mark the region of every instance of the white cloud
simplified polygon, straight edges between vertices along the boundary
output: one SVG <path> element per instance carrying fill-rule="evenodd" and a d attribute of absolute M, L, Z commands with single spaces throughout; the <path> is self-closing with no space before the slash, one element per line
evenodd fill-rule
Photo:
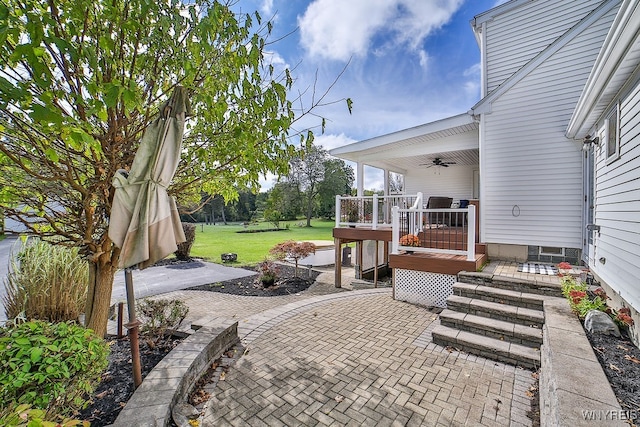
<path fill-rule="evenodd" d="M 366 56 L 374 42 L 388 44 L 387 48 L 405 46 L 416 52 L 426 36 L 446 23 L 460 6 L 464 0 L 441 0 L 436 2 L 420 0 L 351 0 L 347 2 L 343 0 L 315 0 L 308 7 L 303 15 L 298 18 L 302 44 L 310 56 L 342 61 L 346 61 L 353 56 Z"/>
<path fill-rule="evenodd" d="M 269 19 L 270 19 L 273 14 L 273 0 L 264 0 L 260 6 L 260 10 L 265 17 Z"/>
<path fill-rule="evenodd" d="M 261 192 L 265 192 L 272 188 L 277 182 L 277 176 L 271 173 L 268 173 L 268 174 L 262 177 L 262 179 L 259 179 L 260 190 Z"/>
<path fill-rule="evenodd" d="M 469 79 L 464 84 L 464 89 L 467 95 L 467 96 L 474 97 L 479 95 L 480 91 L 481 67 L 481 63 L 477 63 L 463 71 L 463 76 Z"/>
<path fill-rule="evenodd" d="M 314 145 L 321 146 L 328 151 L 334 148 L 341 147 L 358 141 L 348 137 L 342 133 L 338 135 L 319 135 L 315 136 Z"/>

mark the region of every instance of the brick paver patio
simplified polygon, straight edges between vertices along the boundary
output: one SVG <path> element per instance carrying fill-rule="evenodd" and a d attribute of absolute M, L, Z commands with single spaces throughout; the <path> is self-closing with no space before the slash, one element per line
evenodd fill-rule
<path fill-rule="evenodd" d="M 531 404 L 526 392 L 534 382 L 530 371 L 443 348 L 430 342 L 430 331 L 437 322 L 437 315 L 425 308 L 393 300 L 389 289 L 350 292 L 301 300 L 256 315 L 240 321 L 239 330 L 246 352 L 217 385 L 203 421 L 204 426 L 244 425 L 261 426 L 368 425 L 372 426 L 437 425 L 523 426 L 532 424 L 525 414 Z"/>

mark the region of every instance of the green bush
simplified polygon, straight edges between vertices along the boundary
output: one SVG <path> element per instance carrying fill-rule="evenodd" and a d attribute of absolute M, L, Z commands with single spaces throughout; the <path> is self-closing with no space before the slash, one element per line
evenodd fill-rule
<path fill-rule="evenodd" d="M 586 283 L 580 282 L 570 275 L 565 275 L 561 277 L 562 293 L 567 299 L 572 310 L 578 315 L 580 319 L 584 319 L 588 312 L 592 310 L 597 310 L 606 312 L 608 307 L 605 300 L 606 296 L 602 297 L 598 295 L 592 298 L 589 297 Z"/>
<path fill-rule="evenodd" d="M 188 307 L 183 301 L 177 300 L 153 299 L 144 299 L 137 304 L 136 311 L 142 323 L 141 329 L 141 333 L 150 340 L 157 343 L 168 337 L 168 332 L 177 330 L 189 311 Z"/>
<path fill-rule="evenodd" d="M 11 267 L 4 284 L 7 292 L 4 303 L 7 317 L 11 319 L 21 316 L 27 319 L 36 319 L 54 322 L 61 322 L 78 319 L 79 315 L 84 311 L 88 279 L 88 263 L 78 254 L 78 250 L 54 245 L 35 239 L 29 239 L 24 242 L 21 250 L 11 262 Z"/>
<path fill-rule="evenodd" d="M 61 421 L 47 421 L 45 412 L 39 409 L 34 409 L 29 405 L 24 404 L 19 406 L 0 419 L 0 425 L 4 427 L 68 427 L 79 426 L 90 427 L 90 421 L 83 421 L 75 419 L 64 419 Z"/>
<path fill-rule="evenodd" d="M 53 324 L 42 321 L 31 321 L 17 325 L 12 324 L 0 329 L 0 402 L 3 402 L 3 408 L 0 412 L 0 420 L 9 415 L 20 404 L 30 405 L 34 408 L 43 410 L 47 418 L 69 415 L 87 405 L 86 396 L 93 392 L 99 381 L 102 371 L 107 367 L 108 345 L 90 330 L 71 322 Z"/>

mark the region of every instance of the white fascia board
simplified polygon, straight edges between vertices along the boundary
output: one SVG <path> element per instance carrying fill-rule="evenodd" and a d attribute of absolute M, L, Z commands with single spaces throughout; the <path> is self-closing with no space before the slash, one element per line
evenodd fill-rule
<path fill-rule="evenodd" d="M 480 29 L 482 23 L 490 21 L 495 17 L 499 15 L 517 8 L 527 3 L 529 3 L 536 0 L 512 0 L 497 6 L 488 10 L 477 15 L 471 20 L 471 24 L 474 29 Z"/>
<path fill-rule="evenodd" d="M 345 155 L 351 154 L 371 149 L 380 147 L 409 139 L 443 131 L 449 129 L 454 129 L 461 126 L 469 125 L 474 123 L 474 117 L 466 113 L 458 115 L 403 130 L 380 136 L 358 142 L 329 150 L 330 155 L 341 158 L 346 158 Z"/>
<path fill-rule="evenodd" d="M 491 113 L 491 104 L 514 86 L 527 75 L 534 70 L 587 28 L 596 22 L 618 4 L 619 0 L 607 0 L 595 9 L 576 25 L 566 32 L 511 76 L 493 91 L 471 108 L 471 112 L 474 114 Z"/>
<path fill-rule="evenodd" d="M 640 4 L 635 0 L 624 0 L 607 36 L 590 74 L 567 128 L 566 135 L 569 139 L 583 139 L 597 121 L 601 112 L 595 107 L 599 105 L 608 105 L 634 71 L 621 65 L 627 61 L 637 61 L 640 47 Z M 625 75 L 621 75 L 620 69 L 627 70 Z M 605 100 L 605 91 L 608 96 Z"/>

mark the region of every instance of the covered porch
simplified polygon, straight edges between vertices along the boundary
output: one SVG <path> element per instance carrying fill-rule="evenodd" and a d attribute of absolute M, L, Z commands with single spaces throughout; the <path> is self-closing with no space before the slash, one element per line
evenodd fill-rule
<path fill-rule="evenodd" d="M 476 271 L 487 259 L 482 239 L 482 207 L 480 201 L 480 170 L 478 124 L 473 116 L 466 113 L 330 150 L 333 156 L 357 163 L 356 179 L 357 193 L 355 197 L 338 197 L 336 205 L 336 224 L 333 234 L 336 251 L 336 287 L 341 284 L 342 245 L 356 241 L 355 265 L 362 275 L 367 268 L 367 255 L 376 259 L 369 259 L 376 282 L 379 266 L 393 268 L 394 284 L 398 273 L 409 272 L 437 274 L 450 276 L 462 271 Z M 383 170 L 384 188 L 381 195 L 365 196 L 365 166 Z M 404 235 L 413 235 L 410 242 L 400 241 Z M 389 177 L 401 175 L 400 184 Z M 397 208 L 397 219 L 393 217 L 393 207 Z"/>

